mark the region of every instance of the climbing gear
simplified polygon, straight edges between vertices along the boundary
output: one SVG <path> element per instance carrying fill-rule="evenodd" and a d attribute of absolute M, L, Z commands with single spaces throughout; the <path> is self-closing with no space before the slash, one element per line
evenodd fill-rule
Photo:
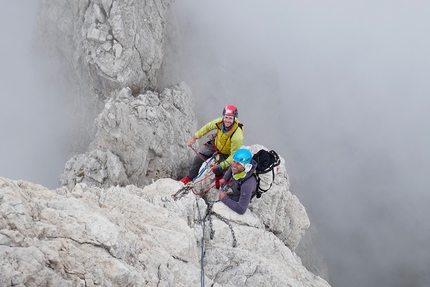
<path fill-rule="evenodd" d="M 217 214 L 212 212 L 213 204 L 219 202 L 219 200 L 215 200 L 217 201 L 205 201 L 207 205 L 207 211 L 205 217 L 200 221 L 204 223 L 208 218 L 211 231 L 210 234 L 210 239 L 213 240 L 215 232 L 212 225 L 212 217 L 210 216 L 214 215 L 219 219 L 228 225 L 230 229 L 232 234 L 233 242 L 232 246 L 234 249 L 237 245 L 237 241 L 233 228 L 231 224 L 228 220 Z M 196 200 L 196 203 L 199 210 L 199 208 L 198 203 Z M 199 217 L 200 215 L 200 209 L 199 211 Z M 204 229 L 203 232 L 204 234 Z"/>
<path fill-rule="evenodd" d="M 194 185 L 194 183 L 193 182 L 189 182 L 186 184 L 181 188 L 174 194 L 172 194 L 172 198 L 175 200 L 177 199 L 184 194 L 186 194 L 191 190 L 193 189 Z"/>
<path fill-rule="evenodd" d="M 173 193 L 172 198 L 176 200 L 183 195 L 188 193 L 190 190 L 196 195 L 200 196 L 206 194 L 210 189 L 215 186 L 210 184 L 205 184 L 213 174 L 212 170 L 207 167 L 210 167 L 210 163 L 216 158 L 217 153 L 214 153 L 207 161 L 206 159 L 206 164 L 201 168 L 197 176 L 193 179 L 188 182 L 174 194 Z M 181 182 L 187 181 L 190 178 L 185 177 L 181 179 Z M 198 154 L 194 148 L 192 149 Z M 204 188 L 201 187 L 204 186 Z"/>
<path fill-rule="evenodd" d="M 244 166 L 250 163 L 252 158 L 253 157 L 251 152 L 248 149 L 242 148 L 236 151 L 233 156 L 233 160 L 243 165 Z"/>
<path fill-rule="evenodd" d="M 238 116 L 238 112 L 237 107 L 231 104 L 229 104 L 224 107 L 222 115 L 225 116 L 231 116 L 235 118 L 239 117 Z"/>
<path fill-rule="evenodd" d="M 198 156 L 204 161 L 206 161 L 206 160 L 196 149 L 191 146 L 191 148 L 196 154 Z"/>
<path fill-rule="evenodd" d="M 227 184 L 225 184 L 221 186 L 220 189 L 220 190 L 224 192 L 229 196 L 233 196 L 234 194 L 233 190 L 231 189 L 231 185 Z"/>
<path fill-rule="evenodd" d="M 224 136 L 228 137 L 230 140 L 235 132 L 236 132 L 237 128 L 240 128 L 244 133 L 244 126 L 241 122 L 237 121 L 234 122 L 231 128 L 226 132 L 224 132 L 223 127 L 223 122 L 221 119 L 221 121 L 216 123 L 216 127 L 217 125 L 218 132 L 222 132 Z M 224 144 L 225 146 L 225 143 Z"/>
<path fill-rule="evenodd" d="M 262 193 L 268 191 L 271 187 L 275 177 L 275 167 L 279 166 L 281 162 L 278 154 L 273 150 L 269 151 L 262 149 L 255 153 L 252 157 L 253 160 L 257 162 L 257 166 L 253 174 L 257 181 L 257 185 L 256 190 L 252 196 L 251 199 L 255 196 L 260 199 Z M 239 181 L 239 185 L 238 188 L 240 192 L 241 186 L 247 179 L 243 181 Z"/>
<path fill-rule="evenodd" d="M 200 265 L 201 269 L 201 286 L 203 287 L 205 286 L 204 281 L 204 266 L 205 244 L 205 224 L 206 220 L 209 220 L 210 232 L 210 239 L 213 240 L 215 234 L 215 230 L 213 228 L 212 219 L 211 215 L 213 214 L 219 219 L 228 225 L 231 231 L 233 239 L 233 243 L 232 246 L 233 248 L 237 247 L 237 240 L 232 226 L 230 222 L 229 222 L 224 218 L 219 215 L 212 212 L 212 208 L 214 203 L 219 202 L 219 200 L 213 201 L 205 201 L 207 208 L 206 215 L 202 220 L 199 203 L 196 198 L 196 203 L 198 211 L 199 216 L 199 220 L 202 225 L 201 251 Z"/>

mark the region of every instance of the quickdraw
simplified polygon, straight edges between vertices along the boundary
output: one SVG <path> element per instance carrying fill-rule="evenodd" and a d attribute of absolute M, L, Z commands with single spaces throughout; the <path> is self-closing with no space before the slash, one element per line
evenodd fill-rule
<path fill-rule="evenodd" d="M 189 182 L 181 188 L 174 194 L 172 194 L 172 198 L 175 200 L 177 199 L 184 194 L 186 194 L 190 191 L 188 190 L 192 190 L 194 186 L 194 184 L 193 182 Z"/>

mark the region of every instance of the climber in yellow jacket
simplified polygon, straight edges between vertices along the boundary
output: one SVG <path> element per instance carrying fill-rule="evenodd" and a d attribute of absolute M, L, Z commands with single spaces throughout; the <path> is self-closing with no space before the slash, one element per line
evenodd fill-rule
<path fill-rule="evenodd" d="M 187 176 L 183 177 L 180 181 L 185 184 L 191 181 L 196 177 L 201 166 L 205 160 L 209 158 L 215 153 L 219 153 L 219 158 L 218 163 L 211 164 L 210 167 L 213 171 L 215 173 L 216 187 L 219 188 L 219 181 L 222 177 L 225 171 L 230 167 L 233 156 L 236 150 L 240 149 L 243 143 L 243 126 L 238 119 L 238 111 L 235 105 L 228 104 L 223 110 L 223 117 L 215 119 L 205 125 L 199 130 L 194 135 L 186 144 L 191 148 L 197 139 L 201 138 L 213 130 L 217 130 L 216 135 L 212 135 L 211 140 L 204 144 L 203 149 L 195 156 Z"/>

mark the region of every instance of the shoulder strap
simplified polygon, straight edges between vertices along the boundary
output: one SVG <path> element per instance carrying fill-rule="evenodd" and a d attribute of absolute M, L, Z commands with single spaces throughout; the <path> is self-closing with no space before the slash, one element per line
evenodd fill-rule
<path fill-rule="evenodd" d="M 238 190 L 240 191 L 242 184 L 251 178 L 251 176 L 249 177 L 245 178 L 247 179 L 242 179 L 238 180 Z M 256 176 L 255 170 L 252 174 L 252 176 L 256 179 L 257 183 L 257 190 L 258 188 L 259 182 L 260 180 L 258 176 L 257 174 Z"/>
<path fill-rule="evenodd" d="M 230 134 L 229 136 L 230 140 L 236 131 L 238 127 L 239 128 L 243 131 L 244 131 L 244 126 L 241 122 L 237 121 L 236 123 L 236 121 L 232 124 L 234 125 L 232 129 L 226 134 Z M 216 124 L 217 128 L 222 131 L 222 126 L 223 122 L 222 120 Z"/>
<path fill-rule="evenodd" d="M 254 196 L 257 196 L 257 198 L 260 198 L 262 193 L 261 192 L 259 186 L 260 182 L 260 178 L 258 176 L 254 171 L 252 175 L 256 180 L 257 182 L 256 186 L 256 190 L 252 193 L 251 199 L 251 201 Z M 241 187 L 244 182 L 251 178 L 252 177 L 249 177 L 244 180 L 238 181 L 238 188 L 237 188 L 239 192 L 241 191 Z"/>
<path fill-rule="evenodd" d="M 242 123 L 240 121 L 239 123 L 238 121 L 237 126 L 234 130 L 230 136 L 230 140 L 236 131 L 238 127 L 239 128 L 243 131 L 242 132 L 244 131 L 244 127 Z"/>

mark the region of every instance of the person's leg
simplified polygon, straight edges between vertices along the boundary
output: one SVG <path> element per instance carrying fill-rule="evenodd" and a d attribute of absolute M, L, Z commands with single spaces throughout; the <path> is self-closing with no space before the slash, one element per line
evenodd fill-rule
<path fill-rule="evenodd" d="M 203 159 L 196 155 L 193 160 L 192 164 L 190 168 L 187 176 L 192 180 L 197 176 L 200 168 L 204 161 Z M 207 157 L 201 154 L 200 154 L 202 157 L 206 159 Z"/>
<path fill-rule="evenodd" d="M 212 156 L 215 151 L 214 147 L 211 145 L 204 145 L 202 149 L 199 153 L 199 155 L 194 156 L 193 162 L 189 170 L 188 175 L 189 178 L 193 179 L 198 175 L 200 168 L 204 162 L 205 161 Z"/>

